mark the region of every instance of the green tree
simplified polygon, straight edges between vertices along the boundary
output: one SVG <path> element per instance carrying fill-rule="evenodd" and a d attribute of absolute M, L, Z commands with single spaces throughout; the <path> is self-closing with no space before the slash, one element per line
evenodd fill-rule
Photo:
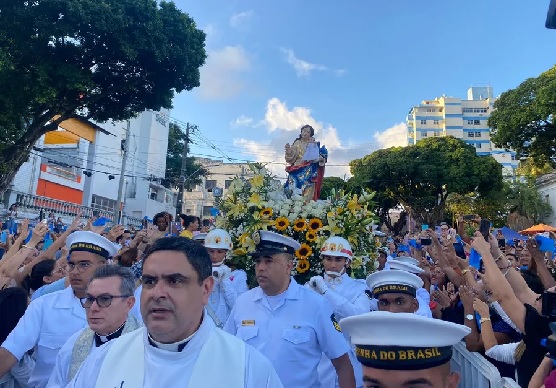
<path fill-rule="evenodd" d="M 347 187 L 347 183 L 342 178 L 336 177 L 324 177 L 322 183 L 320 195 L 320 199 L 326 200 L 331 196 L 333 192 L 337 192 L 341 190 L 345 190 Z"/>
<path fill-rule="evenodd" d="M 465 194 L 472 192 L 487 196 L 491 192 L 502 189 L 502 167 L 490 156 L 478 156 L 474 147 L 462 141 L 451 137 L 428 138 L 408 147 L 396 147 L 380 150 L 350 163 L 354 184 L 363 187 L 369 188 L 410 210 L 412 217 L 431 226 L 443 219 L 447 196 L 451 193 Z"/>
<path fill-rule="evenodd" d="M 57 129 L 59 123 L 76 114 L 88 120 L 103 122 L 110 120 L 126 120 L 147 109 L 171 108 L 173 95 L 200 85 L 199 67 L 203 65 L 206 57 L 204 32 L 197 28 L 194 21 L 171 2 L 148 0 L 57 0 L 41 1 L 1 0 L 0 5 L 0 128 L 0 191 L 7 187 L 21 164 L 27 159 L 34 144 L 43 134 Z"/>
<path fill-rule="evenodd" d="M 519 154 L 531 156 L 536 163 L 544 164 L 556 156 L 556 124 L 555 120 L 556 106 L 556 66 L 534 78 L 527 79 L 516 88 L 504 92 L 494 103 L 494 109 L 487 123 L 492 130 L 491 140 L 499 147 L 512 148 Z"/>
<path fill-rule="evenodd" d="M 170 123 L 169 127 L 168 148 L 166 160 L 166 177 L 163 182 L 164 186 L 168 188 L 177 188 L 180 182 L 181 170 L 186 135 L 180 126 L 174 123 Z M 202 177 L 209 177 L 209 171 L 196 161 L 194 157 L 186 157 L 186 164 L 185 189 L 190 188 L 202 182 Z"/>

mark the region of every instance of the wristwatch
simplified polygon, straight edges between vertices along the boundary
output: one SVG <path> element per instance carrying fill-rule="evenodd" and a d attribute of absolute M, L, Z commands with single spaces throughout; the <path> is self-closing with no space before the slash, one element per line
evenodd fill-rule
<path fill-rule="evenodd" d="M 468 314 L 464 317 L 468 320 L 473 321 L 475 319 L 474 315 L 470 314 Z"/>

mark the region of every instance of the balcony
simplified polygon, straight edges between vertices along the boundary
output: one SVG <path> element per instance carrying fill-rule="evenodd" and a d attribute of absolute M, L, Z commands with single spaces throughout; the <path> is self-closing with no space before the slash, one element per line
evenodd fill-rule
<path fill-rule="evenodd" d="M 66 202 L 46 197 L 23 193 L 7 189 L 2 200 L 5 209 L 0 208 L 0 216 L 4 218 L 9 206 L 16 202 L 19 204 L 18 213 L 18 218 L 38 219 L 42 214 L 45 218 L 50 212 L 54 213 L 56 217 L 61 217 L 64 223 L 68 224 L 77 214 L 81 213 L 83 219 L 89 219 L 93 217 L 93 212 L 98 212 L 98 217 L 104 217 L 113 221 L 115 219 L 114 212 L 108 209 L 95 207 L 90 207 Z M 141 226 L 142 220 L 133 217 L 125 216 L 122 223 L 124 225 L 137 227 Z"/>

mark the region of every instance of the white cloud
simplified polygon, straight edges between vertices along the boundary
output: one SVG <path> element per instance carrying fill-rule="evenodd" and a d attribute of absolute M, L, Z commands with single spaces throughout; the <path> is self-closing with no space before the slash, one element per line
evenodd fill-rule
<path fill-rule="evenodd" d="M 300 77 L 309 75 L 312 71 L 320 71 L 327 70 L 327 67 L 323 65 L 311 63 L 301 59 L 297 58 L 293 50 L 289 49 L 282 48 L 281 50 L 284 54 L 286 60 L 288 64 L 292 65 L 292 66 L 296 72 L 296 74 Z"/>
<path fill-rule="evenodd" d="M 338 69 L 334 71 L 335 75 L 339 77 L 343 76 L 344 74 L 345 76 L 346 70 L 344 69 Z"/>
<path fill-rule="evenodd" d="M 248 117 L 242 114 L 230 123 L 230 126 L 233 128 L 244 127 L 253 125 L 254 119 L 250 117 Z"/>
<path fill-rule="evenodd" d="M 229 21 L 230 26 L 236 28 L 240 26 L 253 16 L 254 13 L 253 10 L 247 10 L 249 11 L 245 11 L 237 13 L 232 14 Z"/>
<path fill-rule="evenodd" d="M 268 140 L 261 142 L 240 138 L 234 140 L 235 145 L 242 148 L 246 158 L 254 159 L 261 162 L 273 162 L 267 166 L 273 173 L 282 178 L 286 177 L 285 169 L 284 148 L 286 143 L 292 143 L 298 135 L 301 125 L 310 124 L 315 130 L 315 138 L 328 148 L 329 154 L 328 164 L 325 171 L 325 176 L 350 176 L 349 163 L 352 159 L 360 158 L 374 151 L 371 142 L 364 144 L 355 144 L 347 143 L 341 140 L 335 127 L 330 124 L 325 124 L 315 119 L 311 114 L 311 110 L 306 107 L 294 107 L 290 110 L 285 103 L 276 98 L 268 100 L 264 122 L 269 133 Z"/>
<path fill-rule="evenodd" d="M 203 29 L 207 37 L 207 40 L 217 35 L 218 33 L 218 31 L 214 23 L 209 23 Z"/>
<path fill-rule="evenodd" d="M 246 51 L 240 46 L 227 46 L 221 49 L 209 51 L 205 65 L 200 69 L 201 79 L 201 85 L 199 89 L 200 97 L 206 100 L 219 100 L 232 98 L 241 92 L 245 83 L 240 76 L 251 68 L 250 60 Z"/>
<path fill-rule="evenodd" d="M 408 146 L 407 135 L 407 127 L 406 123 L 402 122 L 395 125 L 380 132 L 375 132 L 374 137 L 378 144 L 379 148 L 388 148 L 398 146 Z"/>

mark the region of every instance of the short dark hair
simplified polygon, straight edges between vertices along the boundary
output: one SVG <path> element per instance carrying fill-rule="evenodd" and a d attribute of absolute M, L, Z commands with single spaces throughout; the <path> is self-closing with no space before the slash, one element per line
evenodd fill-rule
<path fill-rule="evenodd" d="M 158 251 L 176 251 L 183 254 L 194 269 L 198 276 L 198 282 L 200 286 L 206 278 L 212 276 L 212 263 L 208 252 L 205 247 L 195 240 L 181 237 L 168 237 L 158 239 L 149 247 L 143 259 L 143 267 L 149 256 Z"/>
<path fill-rule="evenodd" d="M 135 278 L 133 273 L 130 269 L 125 267 L 121 267 L 117 265 L 105 265 L 96 269 L 91 281 L 95 279 L 100 279 L 112 277 L 118 277 L 121 279 L 120 290 L 121 296 L 126 295 L 133 296 L 135 289 Z"/>

